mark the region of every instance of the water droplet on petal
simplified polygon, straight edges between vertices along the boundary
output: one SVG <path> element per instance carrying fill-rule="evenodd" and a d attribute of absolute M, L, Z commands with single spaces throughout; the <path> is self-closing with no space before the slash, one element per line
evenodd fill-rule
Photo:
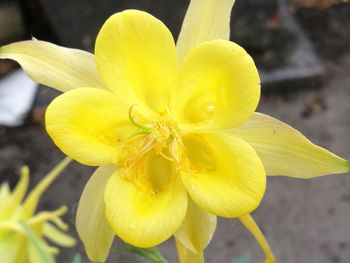
<path fill-rule="evenodd" d="M 212 104 L 211 104 L 207 106 L 207 112 L 208 114 L 212 114 L 215 110 L 215 106 Z"/>

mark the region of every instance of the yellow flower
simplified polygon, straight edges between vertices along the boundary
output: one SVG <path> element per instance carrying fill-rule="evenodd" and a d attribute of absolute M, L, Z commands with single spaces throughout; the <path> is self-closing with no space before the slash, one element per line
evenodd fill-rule
<path fill-rule="evenodd" d="M 206 226 L 209 220 L 215 229 L 215 215 L 226 217 L 239 217 L 253 211 L 259 204 L 265 191 L 266 177 L 264 167 L 256 152 L 247 142 L 230 134 L 229 130 L 245 122 L 254 112 L 259 99 L 260 90 L 258 73 L 251 57 L 239 46 L 229 41 L 217 40 L 203 43 L 192 49 L 179 66 L 174 41 L 170 32 L 160 21 L 145 12 L 129 10 L 113 15 L 103 26 L 96 40 L 95 60 L 99 74 L 107 88 L 82 87 L 69 91 L 58 97 L 49 105 L 46 115 L 46 129 L 58 147 L 69 156 L 85 165 L 97 165 L 110 172 L 97 172 L 92 178 L 94 188 L 103 181 L 103 188 L 106 218 L 114 233 L 126 242 L 139 247 L 149 247 L 157 245 L 176 233 L 177 239 L 186 241 L 184 237 L 196 216 L 201 215 Z M 187 245 L 193 250 L 204 245 L 202 240 L 195 240 Z M 80 224 L 78 211 L 78 230 Z"/>
<path fill-rule="evenodd" d="M 107 20 L 98 34 L 94 55 L 82 51 L 60 47 L 43 41 L 28 41 L 11 44 L 0 49 L 0 58 L 14 58 L 34 80 L 64 92 L 51 103 L 46 113 L 46 129 L 56 144 L 66 154 L 79 162 L 87 165 L 100 166 L 89 180 L 80 199 L 77 215 L 77 229 L 91 260 L 105 261 L 115 234 L 126 242 L 139 247 L 154 246 L 175 235 L 181 262 L 203 262 L 202 252 L 213 235 L 216 225 L 216 216 L 229 217 L 238 217 L 257 239 L 267 255 L 267 262 L 273 262 L 274 258 L 263 236 L 249 214 L 259 205 L 265 190 L 266 175 L 282 175 L 300 178 L 309 178 L 332 173 L 349 172 L 349 162 L 313 144 L 291 127 L 271 117 L 255 112 L 260 96 L 260 82 L 257 70 L 251 57 L 238 45 L 227 40 L 229 35 L 228 23 L 233 0 L 192 0 L 176 47 L 170 32 L 163 23 L 145 12 L 130 10 L 115 14 Z"/>
<path fill-rule="evenodd" d="M 35 213 L 40 198 L 42 194 L 57 176 L 66 166 L 71 161 L 66 159 L 57 166 L 29 193 L 26 199 L 22 202 L 28 187 L 29 179 L 29 171 L 27 167 L 22 168 L 20 180 L 11 194 L 8 184 L 5 183 L 0 186 L 0 254 L 2 263 L 33 263 L 44 262 L 41 254 L 40 254 L 36 245 L 43 249 L 50 262 L 54 262 L 54 257 L 59 251 L 57 247 L 50 246 L 45 239 L 47 239 L 56 244 L 61 246 L 68 247 L 75 245 L 75 240 L 63 232 L 67 230 L 68 226 L 59 217 L 66 212 L 67 208 L 63 206 L 55 211 L 42 211 Z M 36 238 L 39 244 L 34 244 L 31 240 L 29 234 L 23 226 L 27 227 Z"/>

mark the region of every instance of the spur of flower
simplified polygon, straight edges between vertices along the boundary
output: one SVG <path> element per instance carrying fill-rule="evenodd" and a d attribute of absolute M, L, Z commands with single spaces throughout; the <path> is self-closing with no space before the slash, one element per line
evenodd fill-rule
<path fill-rule="evenodd" d="M 54 211 L 41 211 L 35 214 L 37 206 L 42 194 L 57 176 L 60 172 L 71 160 L 65 159 L 43 179 L 34 188 L 24 199 L 28 187 L 29 179 L 29 171 L 28 167 L 23 167 L 21 171 L 21 177 L 15 189 L 11 192 L 8 183 L 3 183 L 0 187 L 0 248 L 1 262 L 6 263 L 33 263 L 44 262 L 45 258 L 49 262 L 55 262 L 54 257 L 60 250 L 56 247 L 50 246 L 46 240 L 58 245 L 66 247 L 71 247 L 75 245 L 75 239 L 66 234 L 68 227 L 60 218 L 68 209 L 64 206 Z M 36 241 L 31 240 L 31 235 L 34 235 Z"/>
<path fill-rule="evenodd" d="M 105 261 L 115 234 L 126 242 L 138 247 L 149 247 L 157 245 L 175 234 L 181 262 L 201 262 L 203 258 L 202 252 L 214 233 L 216 225 L 216 216 L 239 218 L 256 237 L 273 263 L 273 258 L 265 241 L 249 215 L 260 203 L 265 191 L 266 175 L 282 175 L 300 178 L 309 178 L 332 173 L 341 173 L 349 171 L 349 162 L 313 144 L 291 127 L 269 116 L 255 112 L 260 96 L 260 82 L 258 72 L 252 59 L 241 46 L 227 40 L 227 35 L 218 37 L 213 33 L 214 29 L 199 28 L 198 38 L 192 41 L 190 31 L 196 36 L 195 20 L 190 17 L 185 21 L 182 34 L 176 45 L 169 31 L 161 21 L 142 11 L 128 10 L 112 15 L 103 26 L 97 37 L 94 55 L 78 50 L 64 48 L 42 41 L 30 41 L 11 44 L 0 49 L 0 57 L 16 59 L 33 79 L 64 92 L 49 105 L 46 115 L 46 129 L 55 143 L 64 153 L 80 163 L 99 167 L 90 179 L 83 192 L 77 212 L 77 229 L 90 258 L 96 261 Z M 203 31 L 207 30 L 207 37 L 203 37 Z"/>

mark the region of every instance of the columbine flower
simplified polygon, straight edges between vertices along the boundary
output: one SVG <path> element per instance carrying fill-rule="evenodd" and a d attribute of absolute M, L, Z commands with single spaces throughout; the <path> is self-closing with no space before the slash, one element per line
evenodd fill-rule
<path fill-rule="evenodd" d="M 23 202 L 22 201 L 26 193 L 29 181 L 29 171 L 27 167 L 23 167 L 21 173 L 21 178 L 13 192 L 10 191 L 8 184 L 5 183 L 0 186 L 0 254 L 2 263 L 26 263 L 28 262 L 33 263 L 44 262 L 36 246 L 40 246 L 48 257 L 49 261 L 54 263 L 54 257 L 59 251 L 57 247 L 50 246 L 45 239 L 47 239 L 56 244 L 61 246 L 68 247 L 75 245 L 75 240 L 63 232 L 67 230 L 68 226 L 59 217 L 66 212 L 67 208 L 63 206 L 55 211 L 42 211 L 35 213 L 40 198 L 42 194 L 66 165 L 71 161 L 67 159 L 62 162 L 51 172 L 31 191 Z M 38 244 L 33 244 L 26 229 L 27 227 L 34 234 Z"/>
<path fill-rule="evenodd" d="M 236 136 L 232 136 L 229 130 L 245 122 L 254 112 L 259 99 L 260 90 L 258 73 L 252 59 L 240 46 L 228 41 L 216 40 L 200 44 L 189 52 L 182 64 L 178 65 L 175 43 L 170 32 L 160 21 L 145 12 L 129 10 L 117 14 L 108 19 L 97 36 L 95 58 L 98 71 L 107 88 L 81 87 L 65 93 L 57 98 L 49 105 L 46 115 L 46 128 L 53 140 L 67 155 L 84 164 L 102 166 L 92 178 L 91 188 L 103 183 L 102 190 L 104 197 L 106 219 L 116 235 L 126 242 L 139 247 L 149 247 L 157 245 L 176 233 L 177 238 L 193 250 L 203 246 L 200 239 L 189 243 L 186 238 L 194 219 L 200 215 L 206 225 L 210 222 L 213 230 L 215 225 L 215 215 L 232 218 L 246 215 L 258 206 L 265 191 L 266 177 L 263 164 L 255 151 L 248 143 Z M 78 213 L 78 229 L 83 229 L 90 217 L 80 222 L 82 208 L 85 212 L 91 205 L 91 200 L 85 205 L 81 202 Z M 96 197 L 91 192 L 87 198 Z"/>
<path fill-rule="evenodd" d="M 95 56 L 86 52 L 59 47 L 42 41 L 28 41 L 11 44 L 0 49 L 0 57 L 15 59 L 20 63 L 29 76 L 39 82 L 65 92 L 51 103 L 46 113 L 46 127 L 49 134 L 60 149 L 75 160 L 87 165 L 100 166 L 92 176 L 85 188 L 80 201 L 77 214 L 77 228 L 90 259 L 103 262 L 107 256 L 115 233 L 126 242 L 139 247 L 155 246 L 175 234 L 181 262 L 203 262 L 202 252 L 211 238 L 216 226 L 216 216 L 239 217 L 243 223 L 255 236 L 267 255 L 267 260 L 273 262 L 273 256 L 263 236 L 249 214 L 258 206 L 265 191 L 266 175 L 284 175 L 299 178 L 309 178 L 326 174 L 347 172 L 350 167 L 348 162 L 313 144 L 291 127 L 271 117 L 255 112 L 260 97 L 260 82 L 257 70 L 251 57 L 238 45 L 226 40 L 229 34 L 228 26 L 229 16 L 233 1 L 192 0 L 176 47 L 169 30 L 158 20 L 145 12 L 130 10 L 115 14 L 104 24 L 96 40 Z"/>

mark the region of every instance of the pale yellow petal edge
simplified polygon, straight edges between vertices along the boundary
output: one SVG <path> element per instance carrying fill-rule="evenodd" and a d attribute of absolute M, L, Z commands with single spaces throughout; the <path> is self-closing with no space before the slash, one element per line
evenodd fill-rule
<path fill-rule="evenodd" d="M 16 42 L 0 48 L 0 59 L 11 59 L 18 62 L 29 77 L 33 80 L 39 83 L 53 88 L 63 92 L 76 88 L 83 87 L 89 87 L 102 88 L 104 87 L 97 73 L 94 59 L 94 55 L 88 52 L 76 49 L 65 48 L 48 42 L 36 40 L 30 40 L 26 41 Z"/>
<path fill-rule="evenodd" d="M 336 155 L 325 149 L 314 144 L 298 131 L 290 126 L 270 116 L 256 112 L 250 119 L 238 127 L 229 131 L 230 134 L 243 140 L 250 144 L 256 151 L 258 155 L 261 159 L 268 175 L 281 175 L 299 178 L 311 178 L 329 174 L 344 173 L 350 171 L 350 162 Z"/>

